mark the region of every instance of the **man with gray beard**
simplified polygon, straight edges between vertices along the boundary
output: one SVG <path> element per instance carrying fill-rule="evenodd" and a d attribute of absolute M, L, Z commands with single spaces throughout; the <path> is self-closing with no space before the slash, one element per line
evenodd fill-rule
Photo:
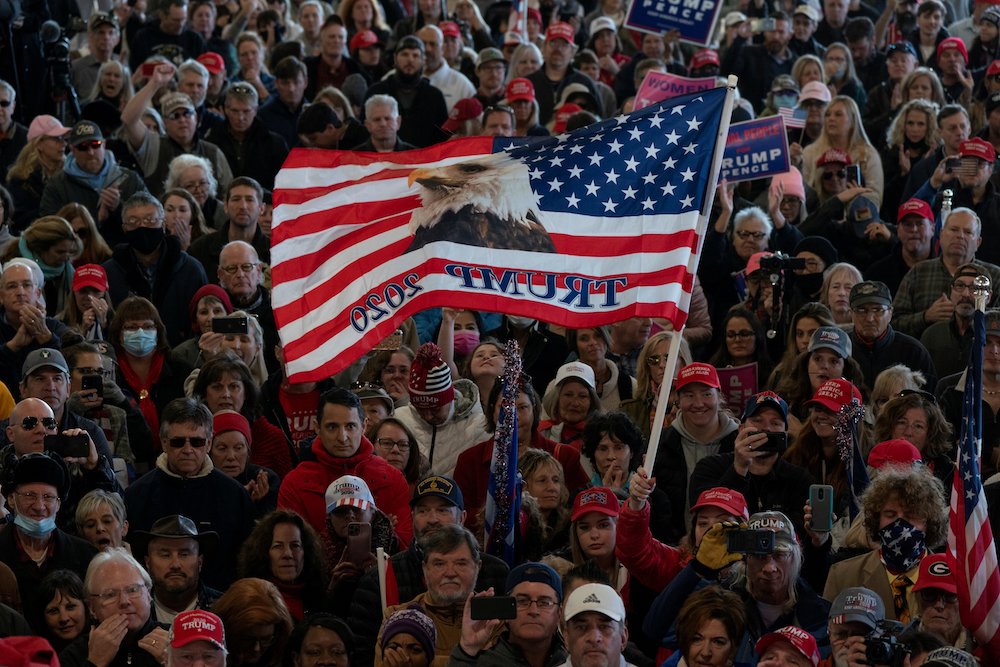
<path fill-rule="evenodd" d="M 448 660 L 452 648 L 460 642 L 466 600 L 473 591 L 481 563 L 481 558 L 478 545 L 473 534 L 460 525 L 444 525 L 427 535 L 421 542 L 423 550 L 423 573 L 428 590 L 406 603 L 387 607 L 384 613 L 382 630 L 386 620 L 396 611 L 408 608 L 418 608 L 434 622 L 437 632 L 435 650 L 435 655 L 442 663 Z M 381 629 L 377 643 L 381 644 Z"/>

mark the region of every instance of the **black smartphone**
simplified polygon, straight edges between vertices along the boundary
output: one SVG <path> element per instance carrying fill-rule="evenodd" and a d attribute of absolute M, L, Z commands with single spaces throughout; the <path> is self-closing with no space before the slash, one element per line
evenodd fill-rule
<path fill-rule="evenodd" d="M 787 449 L 788 439 L 786 432 L 765 432 L 767 436 L 767 441 L 762 445 L 760 445 L 756 451 L 767 452 L 772 452 L 783 453 Z"/>
<path fill-rule="evenodd" d="M 86 458 L 89 454 L 89 443 L 87 435 L 75 435 L 57 434 L 57 435 L 44 435 L 44 449 L 58 454 L 64 458 Z"/>
<path fill-rule="evenodd" d="M 809 503 L 811 507 L 811 529 L 816 532 L 828 532 L 832 531 L 834 490 L 831 485 L 812 484 L 809 489 Z"/>
<path fill-rule="evenodd" d="M 212 332 L 220 334 L 230 334 L 245 335 L 249 334 L 249 329 L 248 318 L 239 316 L 235 317 L 229 317 L 212 318 Z"/>
<path fill-rule="evenodd" d="M 361 567 L 371 556 L 371 523 L 353 522 L 348 524 L 347 549 L 345 558 L 350 562 Z"/>
<path fill-rule="evenodd" d="M 853 183 L 859 186 L 864 186 L 864 179 L 860 165 L 846 165 L 847 180 L 849 183 Z"/>
<path fill-rule="evenodd" d="M 103 396 L 103 378 L 99 375 L 86 375 L 81 378 L 81 387 L 83 391 L 95 390 L 98 396 Z"/>
<path fill-rule="evenodd" d="M 959 170 L 961 167 L 962 162 L 960 158 L 948 158 L 945 163 L 945 169 L 946 173 L 953 173 Z"/>
<path fill-rule="evenodd" d="M 481 596 L 472 598 L 470 611 L 472 620 L 489 620 L 493 619 L 506 620 L 516 619 L 517 615 L 516 600 L 513 596 L 497 596 L 487 597 Z"/>
<path fill-rule="evenodd" d="M 773 553 L 775 542 L 775 532 L 768 530 L 757 530 L 741 529 L 727 532 L 727 550 L 732 553 L 742 553 L 763 555 Z"/>

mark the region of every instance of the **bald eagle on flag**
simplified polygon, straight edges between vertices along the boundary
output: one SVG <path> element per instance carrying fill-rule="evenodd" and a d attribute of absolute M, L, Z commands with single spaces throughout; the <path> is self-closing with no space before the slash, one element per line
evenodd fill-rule
<path fill-rule="evenodd" d="M 528 168 L 521 162 L 502 153 L 443 166 L 414 169 L 408 177 L 409 184 L 419 183 L 422 206 L 412 213 L 409 228 L 414 237 L 408 252 L 437 241 L 445 241 L 481 247 L 556 253 L 554 243 L 540 221 L 535 196 L 530 185 Z"/>

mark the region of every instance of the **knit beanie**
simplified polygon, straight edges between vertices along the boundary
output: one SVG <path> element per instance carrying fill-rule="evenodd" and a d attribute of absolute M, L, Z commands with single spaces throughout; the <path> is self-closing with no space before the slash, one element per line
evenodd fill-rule
<path fill-rule="evenodd" d="M 839 254 L 835 247 L 825 238 L 817 236 L 807 236 L 800 241 L 794 248 L 793 255 L 796 256 L 802 252 L 809 252 L 819 257 L 828 267 L 838 261 Z"/>
<path fill-rule="evenodd" d="M 381 640 L 381 647 L 384 651 L 389 641 L 395 636 L 401 633 L 409 634 L 417 639 L 426 652 L 428 661 L 432 661 L 435 654 L 436 636 L 436 629 L 432 620 L 422 612 L 414 607 L 397 611 L 386 620 Z"/>
<path fill-rule="evenodd" d="M 213 436 L 229 431 L 236 431 L 244 435 L 248 448 L 252 446 L 251 426 L 245 416 L 235 411 L 229 410 L 223 410 L 213 415 Z"/>
<path fill-rule="evenodd" d="M 425 343 L 418 350 L 415 358 L 411 366 L 409 380 L 409 391 L 411 404 L 416 408 L 436 408 L 449 403 L 454 399 L 454 392 L 450 368 L 442 359 L 440 348 L 435 343 Z"/>

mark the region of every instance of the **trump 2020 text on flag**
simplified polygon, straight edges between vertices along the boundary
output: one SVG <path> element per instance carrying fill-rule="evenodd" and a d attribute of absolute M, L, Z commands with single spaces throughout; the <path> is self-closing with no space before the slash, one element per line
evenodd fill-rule
<path fill-rule="evenodd" d="M 423 309 L 444 306 L 517 314 L 573 328 L 610 323 L 638 315 L 668 318 L 678 331 L 685 322 L 706 208 L 713 194 L 728 120 L 727 88 L 719 88 L 676 98 L 560 136 L 519 144 L 510 139 L 482 137 L 455 140 L 418 150 L 386 154 L 294 149 L 277 176 L 272 234 L 272 302 L 291 381 L 321 380 L 343 369 L 391 332 L 407 317 Z"/>

